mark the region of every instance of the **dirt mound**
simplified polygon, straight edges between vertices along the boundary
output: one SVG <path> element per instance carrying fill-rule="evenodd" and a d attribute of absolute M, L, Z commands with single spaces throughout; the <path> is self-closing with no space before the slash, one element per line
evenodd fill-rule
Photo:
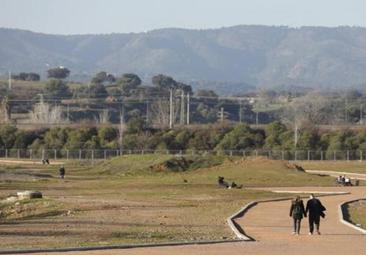
<path fill-rule="evenodd" d="M 204 157 L 200 156 L 192 157 L 185 157 L 184 156 L 180 157 L 172 158 L 163 162 L 162 163 L 150 166 L 150 170 L 159 172 L 168 171 L 178 172 L 182 172 L 190 170 L 195 170 L 201 168 L 207 168 L 223 164 L 224 162 L 224 158 L 219 156 L 208 156 Z"/>
<path fill-rule="evenodd" d="M 245 157 L 247 158 L 236 159 L 230 158 L 226 158 L 224 162 L 224 165 L 232 165 L 230 164 L 239 165 L 243 165 L 243 167 L 249 164 L 249 165 L 256 164 L 264 164 L 279 165 L 283 166 L 288 169 L 294 170 L 302 172 L 306 172 L 302 166 L 286 161 L 278 160 L 273 160 L 266 157 Z"/>
<path fill-rule="evenodd" d="M 291 169 L 302 172 L 305 172 L 305 170 L 302 166 L 295 164 L 287 162 L 286 164 L 285 162 L 285 166 L 289 169 Z"/>

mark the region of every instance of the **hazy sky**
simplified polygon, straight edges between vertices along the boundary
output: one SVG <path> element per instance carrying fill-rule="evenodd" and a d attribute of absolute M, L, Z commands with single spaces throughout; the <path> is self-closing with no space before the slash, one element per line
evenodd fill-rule
<path fill-rule="evenodd" d="M 366 0 L 0 0 L 0 27 L 18 28 L 47 33 L 60 34 L 72 34 L 126 32 L 139 32 L 168 27 L 193 28 L 214 28 L 244 24 L 283 25 L 296 27 L 305 25 L 326 26 L 352 25 L 359 26 L 366 26 L 365 14 L 366 10 Z"/>

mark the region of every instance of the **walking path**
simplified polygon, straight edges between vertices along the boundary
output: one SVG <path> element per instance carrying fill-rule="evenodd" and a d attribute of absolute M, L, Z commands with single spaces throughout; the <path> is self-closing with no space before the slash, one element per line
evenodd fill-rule
<path fill-rule="evenodd" d="M 341 175 L 345 175 L 351 178 L 351 179 L 366 180 L 366 174 L 355 173 L 347 172 L 332 171 L 318 170 L 305 170 L 307 173 L 312 174 L 316 174 L 327 175 L 335 177 L 337 177 Z"/>
<path fill-rule="evenodd" d="M 89 254 L 94 255 L 158 255 L 184 255 L 193 254 L 197 255 L 201 254 L 218 255 L 226 254 L 235 255 L 249 254 L 264 255 L 284 255 L 288 254 L 307 255 L 322 254 L 343 255 L 347 254 L 358 255 L 365 254 L 366 246 L 366 236 L 355 230 L 343 224 L 339 221 L 338 208 L 339 204 L 354 199 L 366 197 L 366 187 L 311 187 L 307 188 L 271 188 L 271 190 L 284 191 L 284 190 L 299 191 L 328 191 L 341 192 L 339 191 L 352 192 L 348 195 L 342 195 L 322 197 L 321 201 L 327 207 L 326 218 L 321 221 L 321 236 L 315 235 L 311 236 L 307 235 L 308 231 L 307 219 L 303 219 L 301 235 L 297 236 L 291 235 L 292 229 L 292 219 L 288 216 L 290 203 L 289 201 L 272 202 L 261 203 L 249 210 L 247 214 L 242 218 L 237 220 L 247 234 L 256 240 L 256 242 L 248 242 L 230 243 L 210 245 L 193 245 L 174 247 L 141 248 L 126 250 L 114 250 L 59 253 L 38 253 L 40 254 L 50 254 L 54 255 L 61 254 L 85 255 Z"/>

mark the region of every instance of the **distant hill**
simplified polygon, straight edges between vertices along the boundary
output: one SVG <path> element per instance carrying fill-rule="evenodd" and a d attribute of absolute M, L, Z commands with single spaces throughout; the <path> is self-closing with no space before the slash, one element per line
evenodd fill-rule
<path fill-rule="evenodd" d="M 327 28 L 323 27 L 305 27 L 299 28 L 256 26 L 237 26 L 227 28 L 204 30 L 164 29 L 143 33 L 96 35 L 49 35 L 14 29 L 0 29 L 0 73 L 4 73 L 8 70 L 15 72 L 25 71 L 44 72 L 50 67 L 61 65 L 68 67 L 75 76 L 91 75 L 101 70 L 117 74 L 136 72 L 146 81 L 152 76 L 159 73 L 171 75 L 178 80 L 200 84 L 200 87 L 210 88 L 210 80 L 223 93 L 238 93 L 254 86 L 265 87 L 290 87 L 339 88 L 360 86 L 366 82 L 366 28 L 350 27 Z"/>

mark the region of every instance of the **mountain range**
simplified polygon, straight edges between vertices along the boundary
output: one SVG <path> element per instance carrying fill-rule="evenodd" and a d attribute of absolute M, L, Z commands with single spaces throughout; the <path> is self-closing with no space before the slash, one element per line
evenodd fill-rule
<path fill-rule="evenodd" d="M 349 87 L 356 88 L 366 84 L 366 28 L 358 27 L 303 27 L 299 28 L 263 26 L 240 26 L 206 30 L 164 29 L 141 33 L 86 35 L 53 35 L 15 29 L 0 28 L 0 74 L 11 70 L 15 72 L 37 72 L 44 74 L 49 67 L 64 66 L 70 69 L 74 76 L 90 76 L 102 70 L 118 75 L 129 72 L 137 73 L 147 83 L 152 76 L 160 73 L 169 75 L 180 81 L 195 84 L 200 84 L 201 88 L 209 89 L 211 84 L 220 84 L 218 89 L 220 93 L 227 94 L 239 93 L 253 87 L 262 88 L 296 87 L 334 89 Z"/>

